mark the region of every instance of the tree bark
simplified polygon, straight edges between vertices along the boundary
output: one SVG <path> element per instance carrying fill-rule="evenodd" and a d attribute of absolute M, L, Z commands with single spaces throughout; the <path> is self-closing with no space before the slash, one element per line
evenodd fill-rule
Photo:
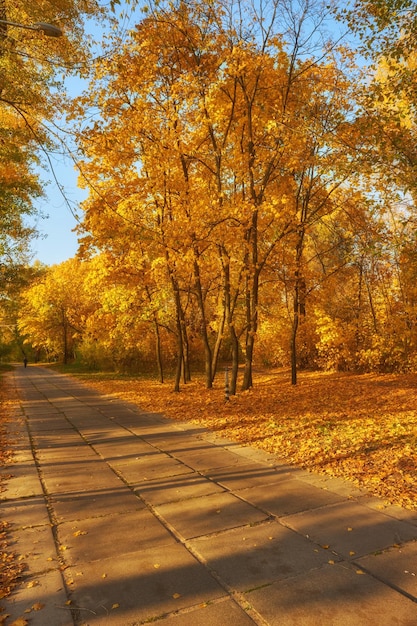
<path fill-rule="evenodd" d="M 211 389 L 213 382 L 212 361 L 212 351 L 209 340 L 207 325 L 208 325 L 205 312 L 205 306 L 198 259 L 194 258 L 194 272 L 197 300 L 202 320 L 201 333 L 204 347 L 205 359 L 205 370 L 206 388 Z M 195 249 L 193 254 L 196 254 Z"/>

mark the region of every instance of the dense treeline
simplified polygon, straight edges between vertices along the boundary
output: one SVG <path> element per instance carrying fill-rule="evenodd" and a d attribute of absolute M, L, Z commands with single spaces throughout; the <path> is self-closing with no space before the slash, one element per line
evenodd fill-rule
<path fill-rule="evenodd" d="M 44 270 L 21 296 L 18 328 L 29 344 L 53 358 L 79 358 L 91 366 L 136 370 L 154 362 L 163 380 L 165 367 L 176 365 L 175 390 L 190 377 L 193 364 L 204 364 L 207 388 L 212 385 L 220 364 L 231 366 L 231 393 L 236 391 L 239 364 L 243 365 L 242 389 L 252 386 L 252 369 L 255 363 L 292 366 L 292 383 L 296 383 L 297 367 L 390 371 L 416 368 L 414 181 L 415 98 L 408 79 L 415 60 L 413 51 L 382 48 L 376 70 L 361 56 L 361 69 L 355 68 L 351 49 L 324 39 L 324 7 L 310 3 L 266 2 L 256 7 L 243 1 L 237 4 L 211 1 L 151 5 L 125 41 L 94 63 L 89 91 L 73 105 L 71 113 L 78 131 L 81 183 L 89 189 L 80 230 L 80 257 Z M 372 24 L 364 34 L 383 32 L 385 26 Z M 372 2 L 364 8 L 372 17 Z"/>

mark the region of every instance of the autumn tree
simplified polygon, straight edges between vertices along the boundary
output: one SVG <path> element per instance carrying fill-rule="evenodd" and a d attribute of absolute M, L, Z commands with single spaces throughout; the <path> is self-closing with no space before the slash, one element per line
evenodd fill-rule
<path fill-rule="evenodd" d="M 76 346 L 80 341 L 86 328 L 87 321 L 92 315 L 97 305 L 97 294 L 89 290 L 86 276 L 89 268 L 87 264 L 79 262 L 75 259 L 71 259 L 63 263 L 46 269 L 21 295 L 20 312 L 18 323 L 19 330 L 26 342 L 34 348 L 45 353 L 49 359 L 54 358 L 61 358 L 65 364 L 74 356 Z"/>
<path fill-rule="evenodd" d="M 313 57 L 306 57 L 307 24 L 311 27 L 311 14 L 301 10 L 299 17 L 286 6 L 290 48 L 277 29 L 282 5 L 271 3 L 265 13 L 254 11 L 250 31 L 230 7 L 180 3 L 173 7 L 158 6 L 146 15 L 121 51 L 96 65 L 92 88 L 79 105 L 99 108 L 100 118 L 81 133 L 80 142 L 89 160 L 82 165 L 83 175 L 91 191 L 85 206 L 86 243 L 117 255 L 130 253 L 145 241 L 151 264 L 160 259 L 165 265 L 175 310 L 178 362 L 175 386 L 178 390 L 181 371 L 187 368 L 188 331 L 197 325 L 205 353 L 206 385 L 212 385 L 220 343 L 226 327 L 232 352 L 232 393 L 235 389 L 240 349 L 244 353 L 245 365 L 242 387 L 247 390 L 252 384 L 252 368 L 259 313 L 259 283 L 265 265 L 282 239 L 299 231 L 300 209 L 300 179 L 312 152 L 312 129 L 321 115 L 325 125 L 327 100 L 327 139 L 333 132 L 331 106 L 340 108 L 343 86 L 335 62 L 321 63 Z M 325 200 L 331 196 L 323 184 L 322 198 L 311 210 L 311 217 L 330 209 Z M 314 105 L 324 110 L 315 118 Z M 320 157 L 328 149 L 323 139 Z"/>

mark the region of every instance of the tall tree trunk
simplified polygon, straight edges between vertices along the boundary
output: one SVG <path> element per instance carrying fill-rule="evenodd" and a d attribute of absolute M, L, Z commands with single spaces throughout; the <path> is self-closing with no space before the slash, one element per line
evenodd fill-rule
<path fill-rule="evenodd" d="M 237 298 L 238 290 L 236 292 L 236 297 L 234 301 L 232 299 L 231 290 L 230 267 L 230 258 L 225 249 L 222 245 L 219 249 L 223 273 L 224 306 L 225 316 L 225 322 L 227 326 L 230 340 L 232 361 L 231 374 L 229 381 L 229 395 L 236 395 L 239 361 L 239 343 L 234 324 L 233 313 L 234 315 L 234 305 Z"/>
<path fill-rule="evenodd" d="M 292 329 L 291 338 L 291 344 L 290 348 L 291 352 L 291 384 L 296 386 L 297 382 L 297 333 L 299 325 L 299 273 L 296 269 L 296 278 L 294 292 L 293 317 Z"/>
<path fill-rule="evenodd" d="M 253 362 L 255 342 L 258 326 L 259 277 L 260 269 L 258 265 L 258 212 L 256 209 L 252 216 L 252 223 L 247 235 L 248 245 L 251 251 L 247 256 L 246 304 L 246 319 L 247 323 L 245 347 L 245 363 L 242 387 L 242 390 L 247 390 L 253 386 Z"/>
<path fill-rule="evenodd" d="M 163 383 L 164 381 L 163 363 L 162 358 L 162 351 L 161 344 L 160 329 L 158 321 L 158 315 L 154 310 L 153 315 L 152 314 L 155 333 L 155 353 L 160 382 Z M 145 285 L 145 290 L 149 301 L 152 305 L 152 298 L 149 286 Z"/>
<path fill-rule="evenodd" d="M 216 341 L 213 349 L 211 370 L 212 374 L 212 384 L 215 378 L 218 366 L 219 355 L 223 339 L 223 336 L 226 318 L 226 313 L 225 308 L 223 303 L 222 316 L 220 320 L 219 327 L 217 333 Z"/>
<path fill-rule="evenodd" d="M 206 388 L 212 388 L 213 379 L 212 366 L 212 350 L 210 345 L 207 327 L 208 326 L 205 311 L 205 305 L 201 280 L 199 263 L 197 257 L 194 260 L 194 270 L 195 284 L 197 295 L 197 300 L 200 311 L 202 322 L 201 334 L 204 346 L 205 360 L 205 370 Z M 197 255 L 196 250 L 194 250 L 194 254 Z"/>
<path fill-rule="evenodd" d="M 301 216 L 301 225 L 298 232 L 298 238 L 296 244 L 296 252 L 295 256 L 296 264 L 295 275 L 293 317 L 290 352 L 291 350 L 291 381 L 292 385 L 297 385 L 297 335 L 300 319 L 300 313 L 305 317 L 306 284 L 301 269 L 305 231 L 305 224 L 308 204 L 304 203 Z"/>
<path fill-rule="evenodd" d="M 66 318 L 65 313 L 66 312 L 62 311 L 62 328 L 63 350 L 63 360 L 64 364 L 68 363 L 69 356 L 68 337 L 68 326 Z"/>
<path fill-rule="evenodd" d="M 177 361 L 174 385 L 174 391 L 179 392 L 180 388 L 181 375 L 182 375 L 184 368 L 184 339 L 183 332 L 182 311 L 180 294 L 177 282 L 171 271 L 170 272 L 171 284 L 173 289 L 175 305 L 176 323 L 177 347 Z"/>
<path fill-rule="evenodd" d="M 163 363 L 162 358 L 161 339 L 160 334 L 160 330 L 156 314 L 154 314 L 154 318 L 155 340 L 155 346 L 156 358 L 160 382 L 163 383 L 164 381 Z"/>
<path fill-rule="evenodd" d="M 357 304 L 355 318 L 356 318 L 355 325 L 355 347 L 357 352 L 360 348 L 361 340 L 361 328 L 362 306 L 362 301 L 363 299 L 362 294 L 363 290 L 364 268 L 364 260 L 361 256 L 358 268 L 358 283 Z"/>
<path fill-rule="evenodd" d="M 186 323 L 184 311 L 181 305 L 181 300 L 180 303 L 180 311 L 181 329 L 183 350 L 182 359 L 182 367 L 183 379 L 184 385 L 191 380 L 191 375 L 189 353 L 189 343 Z"/>
<path fill-rule="evenodd" d="M 180 314 L 177 307 L 176 313 L 177 343 L 177 361 L 175 377 L 174 384 L 174 391 L 179 392 L 180 390 L 180 386 L 181 376 L 183 368 L 183 359 L 184 353 L 183 338 L 182 334 Z"/>
<path fill-rule="evenodd" d="M 232 362 L 231 378 L 229 390 L 231 395 L 236 395 L 238 373 L 239 365 L 239 341 L 232 321 L 229 325 L 229 334 L 231 342 Z"/>

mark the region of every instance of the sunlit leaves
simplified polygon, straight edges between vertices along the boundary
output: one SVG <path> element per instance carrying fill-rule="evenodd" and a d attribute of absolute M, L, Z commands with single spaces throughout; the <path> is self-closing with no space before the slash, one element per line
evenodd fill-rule
<path fill-rule="evenodd" d="M 170 328 L 186 350 L 185 319 L 190 327 L 199 326 L 209 371 L 214 340 L 209 340 L 209 327 L 221 330 L 225 323 L 234 341 L 239 334 L 249 370 L 244 385 L 249 386 L 254 343 L 257 331 L 260 277 L 268 260 L 274 255 L 279 243 L 297 232 L 301 221 L 306 225 L 335 210 L 332 194 L 352 170 L 352 158 L 338 134 L 346 135 L 346 117 L 352 108 L 348 82 L 333 60 L 317 61 L 305 58 L 295 43 L 292 57 L 274 21 L 256 37 L 244 37 L 223 17 L 223 8 L 193 3 L 179 8 L 160 6 L 138 24 L 126 44 L 94 67 L 91 89 L 80 101 L 81 107 L 97 107 L 100 114 L 78 137 L 86 158 L 81 170 L 91 193 L 83 206 L 85 213 L 82 229 L 86 234 L 83 247 L 108 252 L 113 264 L 146 282 L 151 299 L 155 293 L 153 273 L 134 270 L 134 261 L 145 255 L 153 267 L 154 260 L 165 263 L 163 281 L 171 291 L 175 311 Z M 241 319 L 237 313 L 238 308 L 247 309 Z M 209 386 L 213 374 L 207 371 Z M 217 304 L 223 300 L 223 311 Z"/>
<path fill-rule="evenodd" d="M 88 290 L 88 281 L 83 281 L 89 266 L 80 264 L 76 259 L 71 259 L 66 262 L 48 269 L 27 289 L 22 293 L 19 322 L 20 332 L 34 348 L 43 349 L 50 359 L 58 357 L 66 362 L 73 354 L 76 338 L 85 331 L 87 320 L 92 314 L 96 306 L 97 293 Z"/>

